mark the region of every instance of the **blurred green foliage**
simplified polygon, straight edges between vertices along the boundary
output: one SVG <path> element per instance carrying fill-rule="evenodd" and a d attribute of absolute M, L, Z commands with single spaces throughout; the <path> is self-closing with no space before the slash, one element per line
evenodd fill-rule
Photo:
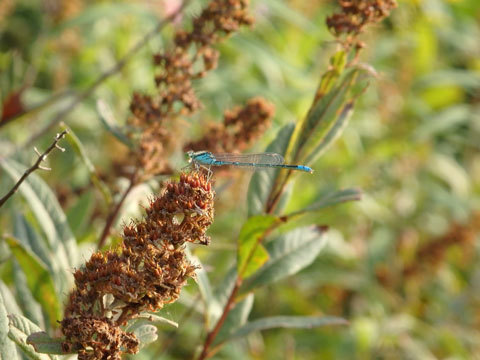
<path fill-rule="evenodd" d="M 286 210 L 292 213 L 335 189 L 358 187 L 365 193 L 361 201 L 300 216 L 295 225 L 325 224 L 331 227 L 326 247 L 313 264 L 296 275 L 256 292 L 250 319 L 282 315 L 338 315 L 350 321 L 348 326 L 302 330 L 272 329 L 227 345 L 216 357 L 220 359 L 365 359 L 406 359 L 474 358 L 480 350 L 480 268 L 478 238 L 480 227 L 480 2 L 476 0 L 403 0 L 387 20 L 369 30 L 361 37 L 367 45 L 360 58 L 379 73 L 357 103 L 350 122 L 341 138 L 313 165 L 314 175 L 298 177 Z M 154 26 L 164 7 L 149 1 L 39 1 L 17 0 L 0 21 L 0 86 L 2 102 L 20 90 L 23 106 L 28 109 L 61 94 L 59 99 L 0 128 L 0 154 L 10 154 L 12 167 L 33 162 L 33 144 L 42 150 L 52 141 L 53 131 L 27 147 L 18 147 L 34 133 L 45 125 L 67 100 L 93 82 Z M 220 120 L 223 111 L 254 96 L 264 96 L 277 106 L 274 125 L 250 151 L 263 151 L 284 124 L 304 118 L 321 77 L 336 46 L 323 21 L 334 10 L 334 2 L 299 0 L 251 1 L 256 24 L 252 29 L 244 29 L 222 44 L 219 67 L 195 85 L 206 108 L 190 119 L 180 119 L 184 139 L 198 138 L 205 123 Z M 67 218 L 62 220 L 57 208 L 33 210 L 18 193 L 1 209 L 0 228 L 11 247 L 22 237 L 35 244 L 36 231 L 52 241 L 70 234 L 55 235 L 42 220 L 41 211 L 55 215 L 58 221 L 68 221 L 78 245 L 49 254 L 36 248 L 26 258 L 31 269 L 22 285 L 17 266 L 2 243 L 0 277 L 7 286 L 0 288 L 8 313 L 20 309 L 40 326 L 55 322 L 55 308 L 48 305 L 52 298 L 40 297 L 44 315 L 35 314 L 35 306 L 22 304 L 22 290 L 54 262 L 60 268 L 50 269 L 59 277 L 87 259 L 97 240 L 108 210 L 101 191 L 91 185 L 92 169 L 65 140 L 66 153 L 52 153 L 48 159 L 53 171 L 39 173 L 52 192 L 40 192 L 38 183 L 29 184 L 34 193 L 56 197 Z M 96 110 L 97 98 L 110 105 L 118 126 L 124 126 L 133 90 L 152 92 L 154 88 L 151 54 L 169 44 L 173 32 L 170 26 L 138 53 L 118 75 L 114 76 L 65 118 L 100 177 L 115 190 L 126 187 L 126 180 L 115 173 L 115 167 L 128 150 L 105 126 Z M 246 195 L 250 174 L 234 171 L 227 177 L 217 179 L 216 219 L 210 231 L 212 246 L 191 248 L 203 263 L 212 284 L 220 283 L 235 257 L 235 243 L 248 212 Z M 161 326 L 158 341 L 142 350 L 135 358 L 183 359 L 191 353 L 202 331 L 200 314 L 185 315 L 199 293 L 194 283 L 184 289 L 180 301 L 165 308 L 160 314 L 179 323 L 179 330 Z M 140 204 L 159 189 L 157 180 L 136 188 L 117 222 L 117 229 L 132 217 L 141 217 Z M 13 186 L 4 169 L 0 178 L 1 195 Z M 201 2 L 192 2 L 183 21 L 200 10 Z M 179 170 L 184 164 L 180 151 L 171 158 Z M 60 280 L 68 289 L 68 278 Z"/>

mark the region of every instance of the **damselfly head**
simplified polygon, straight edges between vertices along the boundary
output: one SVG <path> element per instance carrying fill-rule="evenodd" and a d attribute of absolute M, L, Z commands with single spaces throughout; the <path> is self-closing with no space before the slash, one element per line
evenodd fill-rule
<path fill-rule="evenodd" d="M 189 151 L 188 150 L 186 154 L 188 157 L 188 162 L 191 163 L 194 155 L 195 153 L 194 151 L 190 150 Z"/>

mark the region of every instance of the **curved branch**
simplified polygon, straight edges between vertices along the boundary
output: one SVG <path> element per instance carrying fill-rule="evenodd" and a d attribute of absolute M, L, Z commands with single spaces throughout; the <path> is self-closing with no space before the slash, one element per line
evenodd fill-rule
<path fill-rule="evenodd" d="M 37 160 L 31 167 L 27 169 L 10 191 L 6 195 L 0 199 L 0 207 L 16 192 L 23 181 L 33 172 L 38 169 L 46 170 L 50 170 L 52 169 L 42 166 L 41 164 L 46 158 L 51 151 L 56 148 L 63 152 L 65 149 L 59 146 L 58 143 L 69 131 L 65 130 L 60 133 L 56 135 L 54 142 L 46 149 L 44 153 L 40 154 L 36 148 L 34 148 L 38 156 Z"/>

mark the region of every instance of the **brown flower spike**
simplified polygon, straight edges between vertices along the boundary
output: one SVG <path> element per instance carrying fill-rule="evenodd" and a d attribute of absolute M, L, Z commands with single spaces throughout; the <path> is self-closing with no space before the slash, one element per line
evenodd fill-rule
<path fill-rule="evenodd" d="M 364 47 L 362 43 L 355 38 L 363 31 L 364 27 L 370 24 L 378 22 L 389 15 L 390 11 L 396 7 L 397 5 L 395 0 L 337 0 L 342 10 L 326 18 L 327 27 L 337 38 L 344 34 L 347 38 L 342 42 L 346 45 L 354 44 L 358 48 Z"/>
<path fill-rule="evenodd" d="M 207 150 L 216 153 L 242 151 L 252 144 L 256 139 L 260 137 L 269 126 L 275 111 L 274 106 L 261 97 L 257 97 L 249 100 L 244 107 L 237 107 L 224 113 L 224 120 L 222 124 L 213 123 L 208 125 L 205 136 L 197 141 L 187 143 L 184 147 L 185 151 L 191 150 L 196 151 Z"/>
<path fill-rule="evenodd" d="M 78 351 L 80 360 L 107 359 L 121 359 L 122 352 L 137 353 L 139 342 L 134 333 L 127 333 L 119 327 L 146 311 L 156 312 L 166 304 L 177 301 L 181 290 L 189 278 L 195 276 L 196 266 L 189 262 L 184 251 L 185 242 L 208 244 L 210 239 L 206 236 L 206 231 L 213 221 L 213 204 L 214 194 L 211 184 L 202 173 L 181 173 L 179 182 L 169 183 L 161 196 L 152 200 L 142 221 L 125 227 L 123 233 L 123 242 L 120 250 L 94 253 L 84 267 L 75 272 L 75 289 L 70 295 L 69 302 L 65 310 L 65 316 L 61 323 L 61 328 L 66 339 L 62 346 L 66 352 Z"/>
<path fill-rule="evenodd" d="M 131 158 L 137 160 L 135 164 L 141 164 L 144 179 L 154 175 L 167 174 L 171 171 L 167 159 L 179 138 L 171 135 L 172 120 L 179 115 L 189 115 L 200 109 L 202 105 L 193 88 L 193 81 L 205 76 L 207 72 L 216 68 L 219 52 L 212 47 L 244 25 L 249 25 L 253 24 L 253 19 L 248 13 L 248 0 L 211 0 L 198 17 L 194 18 L 191 30 L 179 30 L 175 33 L 173 46 L 166 50 L 153 56 L 153 62 L 157 69 L 155 80 L 157 94 L 150 96 L 134 94 L 130 107 L 133 116 L 129 119 L 129 123 L 139 130 L 141 134 L 137 142 L 139 146 L 134 150 Z M 164 134 L 170 132 L 170 137 Z"/>

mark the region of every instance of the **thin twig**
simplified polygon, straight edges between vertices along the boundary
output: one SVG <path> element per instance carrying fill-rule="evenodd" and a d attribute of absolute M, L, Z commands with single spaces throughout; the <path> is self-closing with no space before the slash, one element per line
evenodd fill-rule
<path fill-rule="evenodd" d="M 54 126 L 58 123 L 79 104 L 93 93 L 96 88 L 113 75 L 121 71 L 131 58 L 155 36 L 159 32 L 170 22 L 174 20 L 185 7 L 188 4 L 189 0 L 185 0 L 177 10 L 161 21 L 129 50 L 113 67 L 104 73 L 93 83 L 86 89 L 75 97 L 68 106 L 58 112 L 48 124 L 30 137 L 21 147 L 22 148 L 27 146 L 49 131 Z"/>
<path fill-rule="evenodd" d="M 14 186 L 5 196 L 0 199 L 0 207 L 16 192 L 23 181 L 33 172 L 38 169 L 46 170 L 50 170 L 52 169 L 42 166 L 41 164 L 47 157 L 50 152 L 55 148 L 56 148 L 63 152 L 65 149 L 59 146 L 58 143 L 69 131 L 65 130 L 60 133 L 56 135 L 54 142 L 53 142 L 41 155 L 35 147 L 34 149 L 36 153 L 37 153 L 38 157 L 37 161 L 28 169 L 24 173 Z"/>
<path fill-rule="evenodd" d="M 103 230 L 99 240 L 97 248 L 100 249 L 103 247 L 110 232 L 110 230 L 114 222 L 117 217 L 122 206 L 127 196 L 137 183 L 137 175 L 135 172 L 130 179 L 130 183 L 128 187 L 122 195 L 122 196 L 112 211 L 108 216 Z"/>

